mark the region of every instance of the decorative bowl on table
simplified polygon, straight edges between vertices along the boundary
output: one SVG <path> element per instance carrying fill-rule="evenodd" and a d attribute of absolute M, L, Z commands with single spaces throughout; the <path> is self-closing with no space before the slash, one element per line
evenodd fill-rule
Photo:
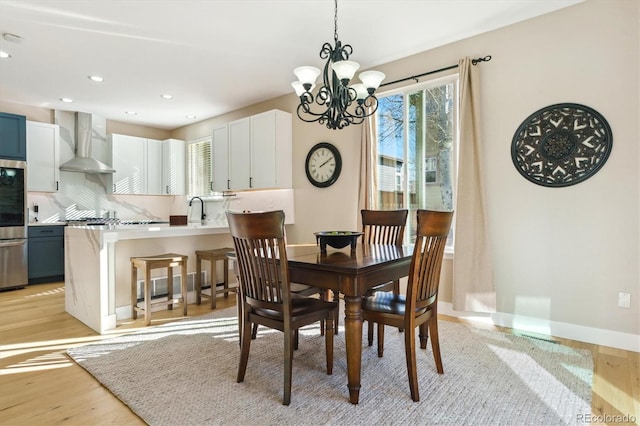
<path fill-rule="evenodd" d="M 340 249 L 350 245 L 352 252 L 356 247 L 358 237 L 362 235 L 362 232 L 346 231 L 323 231 L 314 233 L 316 237 L 317 244 L 320 244 L 320 252 L 326 252 L 326 246 L 328 245 L 333 248 Z"/>

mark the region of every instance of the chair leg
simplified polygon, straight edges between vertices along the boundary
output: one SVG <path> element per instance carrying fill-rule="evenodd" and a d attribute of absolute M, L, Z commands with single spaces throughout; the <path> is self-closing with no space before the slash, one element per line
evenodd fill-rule
<path fill-rule="evenodd" d="M 132 261 L 131 272 L 131 290 L 132 312 L 132 318 L 137 320 L 137 312 L 136 308 L 137 304 L 137 267 L 133 265 Z"/>
<path fill-rule="evenodd" d="M 326 321 L 325 338 L 326 357 L 326 361 L 327 375 L 332 375 L 333 363 L 334 341 L 334 327 L 333 320 L 330 316 Z"/>
<path fill-rule="evenodd" d="M 294 332 L 293 348 L 294 350 L 298 350 L 299 344 L 299 331 L 297 328 Z"/>
<path fill-rule="evenodd" d="M 368 326 L 367 330 L 368 336 L 368 346 L 372 346 L 373 342 L 374 333 L 374 329 L 375 323 L 374 323 L 371 321 L 367 321 Z"/>
<path fill-rule="evenodd" d="M 432 349 L 437 370 L 439 374 L 444 374 L 439 344 L 438 326 L 437 321 L 437 317 L 433 316 L 429 321 L 429 327 L 431 334 L 431 341 Z"/>
<path fill-rule="evenodd" d="M 168 305 L 168 310 L 172 310 L 173 308 L 173 269 L 170 265 L 168 268 L 167 284 L 168 288 L 168 299 L 170 303 Z"/>
<path fill-rule="evenodd" d="M 183 307 L 183 315 L 186 317 L 188 314 L 188 301 L 187 278 L 187 262 L 183 260 L 181 267 L 181 292 Z"/>
<path fill-rule="evenodd" d="M 238 383 L 243 382 L 247 366 L 249 354 L 251 338 L 249 338 L 251 330 L 251 324 L 247 315 L 244 315 L 243 322 L 243 330 L 240 336 L 241 344 L 241 352 L 239 365 L 238 369 L 237 380 Z"/>
<path fill-rule="evenodd" d="M 258 328 L 258 324 L 253 324 L 253 328 L 251 334 L 251 339 L 256 339 L 257 335 Z"/>
<path fill-rule="evenodd" d="M 394 282 L 393 280 L 393 294 L 397 296 L 398 295 L 400 294 L 400 282 L 399 280 L 395 280 Z M 401 327 L 399 327 L 398 329 L 401 333 L 405 330 Z"/>
<path fill-rule="evenodd" d="M 202 272 L 202 260 L 200 256 L 198 255 L 196 259 L 196 267 L 195 286 L 196 300 L 196 304 L 200 305 L 202 299 L 201 294 L 202 284 L 201 280 Z"/>
<path fill-rule="evenodd" d="M 419 332 L 420 348 L 422 349 L 426 349 L 429 332 L 428 334 L 428 321 L 419 326 Z"/>
<path fill-rule="evenodd" d="M 419 394 L 417 374 L 415 342 L 415 331 L 409 332 L 408 330 L 405 334 L 405 350 L 407 369 L 408 374 L 411 397 L 413 401 L 418 402 L 419 400 Z"/>
<path fill-rule="evenodd" d="M 384 324 L 380 323 L 377 324 L 378 338 L 378 346 L 377 344 L 378 352 L 378 357 L 383 357 L 384 345 Z"/>
<path fill-rule="evenodd" d="M 151 322 L 151 287 L 150 289 L 151 283 L 151 271 L 149 268 L 145 268 L 144 296 L 145 312 L 145 322 L 148 327 Z"/>
<path fill-rule="evenodd" d="M 292 373 L 293 347 L 293 342 L 295 331 L 285 332 L 284 339 L 284 354 L 285 358 L 284 375 L 284 388 L 283 405 L 290 405 L 291 396 L 292 378 Z"/>
<path fill-rule="evenodd" d="M 334 334 L 338 336 L 339 328 L 339 309 L 336 309 L 335 313 L 336 311 L 334 322 Z M 337 290 L 332 290 L 332 301 L 335 301 L 339 303 L 339 291 Z"/>

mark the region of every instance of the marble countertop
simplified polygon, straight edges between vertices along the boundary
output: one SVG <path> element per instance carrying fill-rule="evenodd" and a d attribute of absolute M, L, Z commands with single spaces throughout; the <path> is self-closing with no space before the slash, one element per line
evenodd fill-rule
<path fill-rule="evenodd" d="M 176 237 L 229 233 L 229 229 L 226 221 L 210 221 L 205 224 L 195 223 L 179 226 L 172 226 L 168 224 L 147 224 L 131 225 L 127 224 L 123 225 L 76 225 L 67 227 L 66 232 L 76 233 L 77 232 L 100 232 L 104 242 L 114 242 L 122 240 Z"/>
<path fill-rule="evenodd" d="M 48 222 L 50 223 L 44 222 L 32 222 L 27 224 L 29 225 L 27 226 L 66 226 L 67 224 L 67 222 Z"/>

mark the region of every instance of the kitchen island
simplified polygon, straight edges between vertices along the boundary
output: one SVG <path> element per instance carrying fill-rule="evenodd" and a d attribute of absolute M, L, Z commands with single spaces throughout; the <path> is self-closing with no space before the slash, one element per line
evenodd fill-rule
<path fill-rule="evenodd" d="M 212 221 L 205 224 L 194 223 L 183 226 L 171 226 L 167 224 L 139 225 L 69 226 L 65 229 L 65 310 L 101 335 L 115 329 L 117 319 L 131 318 L 130 256 L 145 256 L 171 252 L 189 255 L 188 270 L 191 282 L 195 271 L 195 251 L 233 246 L 226 221 Z M 187 299 L 193 302 L 196 296 L 191 290 Z M 166 270 L 157 272 L 166 274 Z"/>

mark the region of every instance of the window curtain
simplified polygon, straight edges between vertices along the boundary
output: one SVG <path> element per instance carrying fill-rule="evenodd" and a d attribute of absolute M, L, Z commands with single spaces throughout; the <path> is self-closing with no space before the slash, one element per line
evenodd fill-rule
<path fill-rule="evenodd" d="M 476 312 L 496 312 L 496 297 L 493 276 L 492 257 L 490 247 L 487 212 L 483 179 L 481 129 L 479 87 L 479 67 L 473 66 L 469 57 L 459 61 L 460 119 L 460 135 L 457 189 L 456 188 L 455 251 L 453 265 L 453 310 Z"/>
<path fill-rule="evenodd" d="M 361 140 L 360 173 L 359 182 L 358 217 L 358 229 L 362 228 L 360 209 L 377 209 L 377 163 L 377 146 L 375 137 L 376 125 L 375 114 L 365 119 L 362 127 Z"/>

